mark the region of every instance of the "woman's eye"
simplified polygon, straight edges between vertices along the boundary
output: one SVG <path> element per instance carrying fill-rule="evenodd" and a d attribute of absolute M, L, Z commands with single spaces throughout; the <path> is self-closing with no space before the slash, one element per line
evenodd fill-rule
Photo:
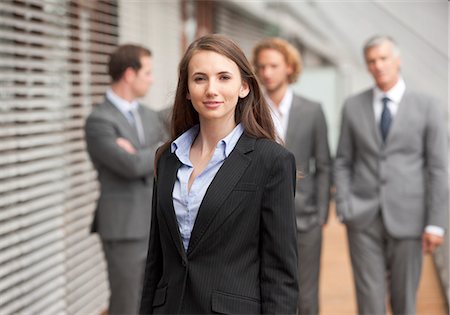
<path fill-rule="evenodd" d="M 232 78 L 229 76 L 221 76 L 220 79 L 223 80 L 228 80 Z"/>
<path fill-rule="evenodd" d="M 204 78 L 202 77 L 195 77 L 194 80 L 196 82 L 200 82 L 204 80 Z"/>

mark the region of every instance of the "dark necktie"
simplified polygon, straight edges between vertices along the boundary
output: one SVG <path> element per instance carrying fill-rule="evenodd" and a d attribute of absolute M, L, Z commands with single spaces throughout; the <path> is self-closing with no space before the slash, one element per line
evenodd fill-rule
<path fill-rule="evenodd" d="M 390 100 L 390 99 L 386 96 L 382 98 L 383 107 L 380 122 L 380 128 L 381 134 L 383 141 L 385 141 L 387 137 L 392 120 L 392 116 L 390 111 L 387 105 Z"/>

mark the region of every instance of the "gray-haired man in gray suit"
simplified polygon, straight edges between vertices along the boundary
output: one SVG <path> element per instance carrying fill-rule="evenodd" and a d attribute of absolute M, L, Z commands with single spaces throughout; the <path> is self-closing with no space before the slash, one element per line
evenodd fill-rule
<path fill-rule="evenodd" d="M 431 252 L 442 243 L 448 220 L 447 146 L 445 115 L 440 107 L 430 98 L 408 89 L 400 74 L 400 56 L 398 47 L 389 36 L 377 36 L 370 39 L 364 47 L 364 55 L 368 69 L 375 81 L 375 87 L 349 98 L 343 108 L 341 131 L 335 164 L 337 214 L 346 225 L 357 294 L 359 314 L 385 314 L 386 289 L 389 290 L 391 307 L 394 314 L 416 314 L 416 293 L 421 273 L 422 253 Z"/>
<path fill-rule="evenodd" d="M 278 136 L 284 141 L 286 146 L 295 156 L 297 168 L 302 174 L 302 178 L 296 187 L 295 204 L 298 238 L 299 297 L 297 309 L 298 314 L 319 314 L 319 281 L 322 235 L 322 228 L 327 220 L 329 207 L 331 166 L 325 117 L 320 104 L 316 103 L 294 94 L 289 85 L 297 80 L 301 70 L 301 60 L 300 55 L 296 48 L 286 41 L 280 38 L 268 38 L 258 43 L 254 48 L 253 59 L 257 74 L 265 89 L 267 100 L 272 110 L 272 115 Z"/>
<path fill-rule="evenodd" d="M 98 173 L 101 191 L 92 228 L 94 232 L 98 232 L 102 241 L 108 268 L 108 273 L 111 293 L 108 314 L 137 314 L 146 257 L 150 220 L 154 162 L 154 154 L 161 140 L 161 128 L 158 116 L 155 112 L 139 104 L 136 99 L 144 96 L 153 82 L 152 73 L 151 52 L 144 47 L 133 45 L 124 45 L 117 48 L 110 57 L 108 65 L 112 83 L 103 103 L 95 106 L 85 125 L 87 148 L 92 161 Z"/>

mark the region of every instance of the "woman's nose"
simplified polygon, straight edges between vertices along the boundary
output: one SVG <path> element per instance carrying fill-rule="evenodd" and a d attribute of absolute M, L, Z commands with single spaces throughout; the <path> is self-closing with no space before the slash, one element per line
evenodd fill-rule
<path fill-rule="evenodd" d="M 213 81 L 215 80 L 210 80 L 208 83 L 207 87 L 207 91 L 206 91 L 208 95 L 216 95 L 217 93 L 217 86 L 216 82 Z"/>

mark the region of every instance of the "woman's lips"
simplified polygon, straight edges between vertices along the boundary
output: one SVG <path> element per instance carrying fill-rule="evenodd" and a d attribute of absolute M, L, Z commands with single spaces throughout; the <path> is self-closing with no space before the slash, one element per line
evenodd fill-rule
<path fill-rule="evenodd" d="M 222 103 L 223 105 L 223 102 L 215 101 L 206 101 L 202 103 L 207 107 L 208 108 L 209 108 L 213 109 L 219 107 Z"/>

